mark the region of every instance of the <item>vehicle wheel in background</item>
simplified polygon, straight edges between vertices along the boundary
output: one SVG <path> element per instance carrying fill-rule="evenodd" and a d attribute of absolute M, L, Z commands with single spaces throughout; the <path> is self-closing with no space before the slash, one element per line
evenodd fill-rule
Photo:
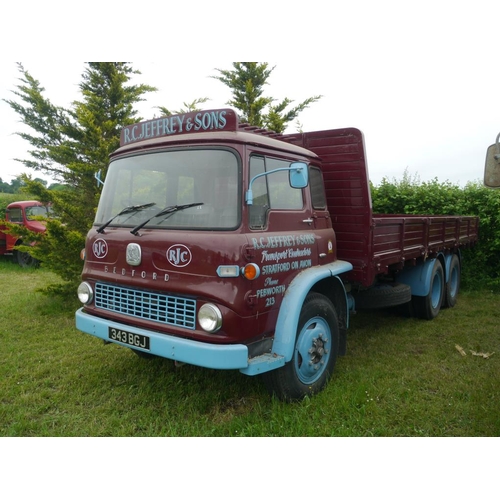
<path fill-rule="evenodd" d="M 15 250 L 13 254 L 13 257 L 14 261 L 22 267 L 38 267 L 40 263 L 40 262 L 29 254 L 29 253 L 16 250 Z"/>

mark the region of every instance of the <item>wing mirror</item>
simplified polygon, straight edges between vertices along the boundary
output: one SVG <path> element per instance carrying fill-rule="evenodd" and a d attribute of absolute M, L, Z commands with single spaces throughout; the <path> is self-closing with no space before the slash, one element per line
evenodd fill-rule
<path fill-rule="evenodd" d="M 289 179 L 291 187 L 298 189 L 305 188 L 308 184 L 308 171 L 307 164 L 303 162 L 294 162 L 290 164 L 289 171 Z"/>
<path fill-rule="evenodd" d="M 488 187 L 496 188 L 500 188 L 500 146 L 499 142 L 500 136 L 500 132 L 496 138 L 496 143 L 488 147 L 486 156 L 484 176 L 484 185 Z"/>

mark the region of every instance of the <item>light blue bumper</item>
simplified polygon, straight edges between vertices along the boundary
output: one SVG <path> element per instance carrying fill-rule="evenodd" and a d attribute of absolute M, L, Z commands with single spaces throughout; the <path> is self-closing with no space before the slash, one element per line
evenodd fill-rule
<path fill-rule="evenodd" d="M 75 314 L 77 330 L 117 344 L 180 362 L 213 369 L 237 369 L 248 375 L 255 375 L 283 365 L 283 360 L 269 356 L 260 357 L 248 360 L 248 346 L 241 344 L 211 344 L 175 337 L 114 322 L 90 315 L 79 309 Z M 149 351 L 108 338 L 109 327 L 148 337 L 150 342 L 150 347 Z"/>

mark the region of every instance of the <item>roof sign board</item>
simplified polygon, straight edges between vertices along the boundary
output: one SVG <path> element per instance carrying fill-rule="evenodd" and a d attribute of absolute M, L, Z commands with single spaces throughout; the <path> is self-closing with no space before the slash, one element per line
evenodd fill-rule
<path fill-rule="evenodd" d="M 211 131 L 236 131 L 238 128 L 238 121 L 236 113 L 230 109 L 218 109 L 192 112 L 153 119 L 124 127 L 121 131 L 120 144 L 122 146 L 142 141 L 161 137 Z"/>

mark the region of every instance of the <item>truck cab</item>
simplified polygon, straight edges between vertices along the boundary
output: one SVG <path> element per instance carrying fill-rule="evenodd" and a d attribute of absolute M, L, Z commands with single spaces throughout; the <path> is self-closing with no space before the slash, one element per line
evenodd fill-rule
<path fill-rule="evenodd" d="M 240 126 L 233 110 L 225 109 L 171 117 L 132 126 L 122 131 L 122 146 L 112 155 L 94 224 L 88 235 L 85 251 L 85 261 L 79 293 L 85 305 L 77 314 L 77 327 L 86 332 L 131 347 L 138 355 L 151 354 L 212 368 L 240 370 L 250 375 L 262 373 L 283 365 L 292 357 L 294 342 L 286 329 L 288 321 L 298 314 L 304 297 L 295 276 L 321 264 L 329 278 L 353 267 L 349 263 L 337 261 L 335 238 L 328 212 L 317 155 L 304 148 L 274 139 L 269 133 L 256 133 L 255 128 Z M 342 298 L 342 319 L 346 324 L 347 306 L 342 283 L 336 280 L 333 287 Z M 284 332 L 280 353 L 272 352 L 279 322 Z M 282 306 L 286 294 L 293 298 L 286 313 Z"/>

